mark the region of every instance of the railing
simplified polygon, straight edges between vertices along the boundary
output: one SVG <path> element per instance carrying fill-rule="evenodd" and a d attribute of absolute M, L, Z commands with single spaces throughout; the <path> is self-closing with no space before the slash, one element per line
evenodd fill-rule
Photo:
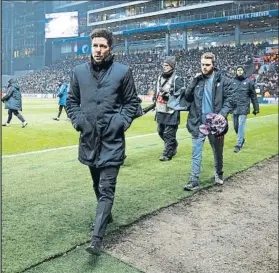
<path fill-rule="evenodd" d="M 105 11 L 101 13 L 94 13 L 91 15 L 96 15 L 94 16 L 90 17 L 94 19 L 90 20 L 91 23 L 98 22 L 103 19 L 102 18 L 105 13 L 107 17 L 107 19 L 103 21 L 114 19 L 127 18 L 132 16 L 139 15 L 145 13 L 149 13 L 158 11 L 163 10 L 187 6 L 191 6 L 199 4 L 213 2 L 209 0 L 197 0 L 194 2 L 189 2 L 183 3 L 179 6 L 171 7 L 166 7 L 162 8 L 160 2 L 158 1 L 153 1 L 142 4 L 141 3 L 142 7 L 137 7 L 135 8 L 135 12 L 131 14 L 128 13 L 130 12 L 126 12 L 126 8 L 117 8 L 107 11 Z M 113 18 L 112 14 L 114 14 Z M 110 3 L 112 3 L 111 0 Z"/>
<path fill-rule="evenodd" d="M 95 3 L 92 1 L 93 3 L 90 5 L 92 9 L 98 9 L 107 7 L 117 5 L 122 4 L 126 1 L 99 1 L 102 3 Z"/>
<path fill-rule="evenodd" d="M 179 23 L 188 22 L 206 19 L 216 18 L 229 16 L 250 13 L 265 11 L 278 9 L 278 4 L 274 3 L 267 4 L 256 6 L 255 8 L 241 7 L 237 9 L 229 10 L 215 11 L 207 13 L 202 13 L 200 14 L 180 16 L 175 18 L 167 19 L 157 19 L 148 21 L 148 19 L 144 22 L 127 24 L 127 22 L 124 22 L 126 24 L 120 25 L 122 22 L 116 22 L 120 26 L 116 27 L 111 26 L 109 29 L 114 32 L 141 28 L 161 26 L 164 25 L 168 25 L 172 23 Z M 106 25 L 109 26 L 110 24 Z"/>

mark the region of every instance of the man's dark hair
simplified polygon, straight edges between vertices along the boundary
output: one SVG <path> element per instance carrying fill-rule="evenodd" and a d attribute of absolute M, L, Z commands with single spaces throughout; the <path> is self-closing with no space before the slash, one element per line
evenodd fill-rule
<path fill-rule="evenodd" d="M 93 38 L 97 37 L 101 37 L 106 39 L 108 43 L 109 47 L 111 47 L 113 43 L 113 35 L 111 31 L 104 29 L 96 29 L 92 30 L 92 31 L 90 35 L 91 40 L 92 42 Z"/>

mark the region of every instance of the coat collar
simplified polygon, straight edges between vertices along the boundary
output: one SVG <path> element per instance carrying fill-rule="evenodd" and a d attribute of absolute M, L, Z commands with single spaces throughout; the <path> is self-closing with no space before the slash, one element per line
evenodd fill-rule
<path fill-rule="evenodd" d="M 90 68 L 94 71 L 98 71 L 97 72 L 99 71 L 108 69 L 112 64 L 114 59 L 114 55 L 112 54 L 110 54 L 105 57 L 103 62 L 101 63 L 96 63 L 92 56 L 91 54 Z"/>

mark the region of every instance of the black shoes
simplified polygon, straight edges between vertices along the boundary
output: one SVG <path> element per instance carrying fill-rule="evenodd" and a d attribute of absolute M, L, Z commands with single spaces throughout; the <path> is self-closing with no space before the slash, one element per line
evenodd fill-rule
<path fill-rule="evenodd" d="M 170 161 L 172 158 L 166 156 L 162 156 L 158 159 L 161 161 Z"/>
<path fill-rule="evenodd" d="M 90 244 L 85 250 L 89 253 L 93 255 L 99 256 L 100 255 L 101 255 L 102 239 L 98 237 L 94 236 L 92 242 Z"/>
<path fill-rule="evenodd" d="M 234 151 L 234 153 L 236 153 L 240 152 L 241 148 L 239 146 L 235 146 Z"/>
<path fill-rule="evenodd" d="M 236 153 L 240 152 L 242 148 L 243 148 L 246 141 L 244 137 L 241 145 L 241 146 L 236 145 L 234 149 L 234 153 Z"/>
<path fill-rule="evenodd" d="M 189 182 L 188 184 L 184 186 L 184 190 L 187 191 L 194 191 L 200 189 L 200 187 L 199 183 L 195 183 Z"/>
<path fill-rule="evenodd" d="M 112 223 L 113 222 L 113 218 L 111 212 L 108 219 L 108 224 Z M 94 230 L 95 224 L 95 219 L 90 225 L 92 230 Z"/>
<path fill-rule="evenodd" d="M 177 153 L 178 142 L 176 140 L 176 147 L 174 149 L 172 154 L 168 156 L 164 155 L 163 155 L 158 159 L 161 161 L 168 161 L 172 160 L 172 156 L 173 158 Z"/>
<path fill-rule="evenodd" d="M 98 256 L 101 255 L 102 239 L 102 238 L 94 236 L 92 241 L 89 246 L 85 249 L 90 254 Z M 111 213 L 110 212 L 108 220 L 108 224 L 113 222 L 113 218 Z M 95 222 L 94 220 L 91 224 L 91 228 L 93 231 L 95 226 Z"/>

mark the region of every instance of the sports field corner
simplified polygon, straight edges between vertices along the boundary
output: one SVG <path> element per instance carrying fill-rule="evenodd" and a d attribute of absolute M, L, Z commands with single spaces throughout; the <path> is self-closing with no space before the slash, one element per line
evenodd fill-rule
<path fill-rule="evenodd" d="M 127 133 L 127 159 L 120 172 L 113 211 L 114 221 L 109 227 L 103 255 L 98 259 L 93 259 L 84 250 L 91 235 L 89 224 L 93 220 L 96 206 L 88 169 L 77 161 L 77 152 L 78 134 L 74 131 L 70 123 L 62 119 L 58 122 L 52 120 L 57 110 L 56 100 L 25 99 L 26 110 L 23 110 L 29 125 L 23 129 L 15 118 L 11 127 L 2 129 L 2 235 L 2 266 L 3 272 L 51 273 L 56 272 L 112 272 L 116 273 L 129 272 L 236 272 L 271 273 L 276 272 L 277 227 L 278 203 L 278 153 L 278 106 L 261 105 L 260 115 L 256 116 L 250 115 L 247 124 L 247 143 L 242 152 L 236 155 L 232 152 L 235 144 L 235 134 L 231 128 L 226 137 L 224 152 L 224 166 L 225 176 L 230 176 L 242 170 L 249 170 L 227 179 L 223 188 L 211 186 L 210 178 L 213 172 L 213 157 L 207 141 L 204 149 L 202 167 L 202 185 L 204 189 L 195 195 L 182 191 L 190 170 L 191 146 L 191 139 L 185 127 L 186 114 L 182 115 L 178 138 L 179 144 L 178 153 L 172 161 L 162 163 L 158 161 L 163 145 L 156 132 L 156 125 L 153 112 L 135 121 Z M 251 165 L 273 157 L 248 169 Z M 7 114 L 2 110 L 4 122 Z M 249 230 L 249 235 L 245 236 L 245 230 Z M 180 251 L 177 256 L 175 250 Z M 221 271 L 217 271 L 216 265 Z"/>

